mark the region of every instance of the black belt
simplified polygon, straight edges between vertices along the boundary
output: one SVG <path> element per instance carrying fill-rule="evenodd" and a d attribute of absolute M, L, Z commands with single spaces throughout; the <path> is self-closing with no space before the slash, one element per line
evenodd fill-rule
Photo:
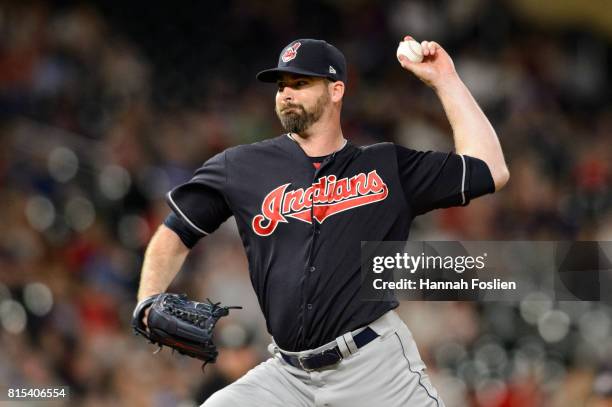
<path fill-rule="evenodd" d="M 284 360 L 291 365 L 306 371 L 310 371 L 337 364 L 343 357 L 337 345 L 333 348 L 325 350 L 320 353 L 302 357 L 286 354 L 279 350 Z M 364 346 L 379 336 L 376 332 L 369 327 L 368 327 L 353 337 L 355 344 L 358 349 Z"/>

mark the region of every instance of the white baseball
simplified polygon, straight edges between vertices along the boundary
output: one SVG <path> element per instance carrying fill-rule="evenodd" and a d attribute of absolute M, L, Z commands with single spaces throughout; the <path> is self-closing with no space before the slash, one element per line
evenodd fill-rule
<path fill-rule="evenodd" d="M 411 40 L 401 41 L 397 49 L 397 56 L 399 57 L 400 54 L 403 55 L 411 61 L 417 63 L 423 61 L 423 54 L 421 45 L 417 41 Z"/>

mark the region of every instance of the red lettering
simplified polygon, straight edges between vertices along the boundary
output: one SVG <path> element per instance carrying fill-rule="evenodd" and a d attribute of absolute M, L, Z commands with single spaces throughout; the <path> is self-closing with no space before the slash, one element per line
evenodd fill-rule
<path fill-rule="evenodd" d="M 367 174 L 360 173 L 350 178 L 342 178 L 338 180 L 335 175 L 322 177 L 305 190 L 302 188 L 286 192 L 287 187 L 291 184 L 284 184 L 274 189 L 264 198 L 261 208 L 261 213 L 256 215 L 252 221 L 252 228 L 259 236 L 268 236 L 274 232 L 279 223 L 288 223 L 284 215 L 306 222 L 311 223 L 311 208 L 315 219 L 322 224 L 329 217 L 337 213 L 384 200 L 388 195 L 388 187 L 375 169 Z"/>
<path fill-rule="evenodd" d="M 303 204 L 300 203 L 304 193 L 303 189 L 297 189 L 297 190 L 286 192 L 283 202 L 282 213 L 288 213 L 292 211 L 299 211 L 303 208 Z"/>
<path fill-rule="evenodd" d="M 380 177 L 377 173 L 375 169 L 368 174 L 368 190 L 371 192 L 377 193 L 383 191 L 383 190 L 386 186 Z"/>
<path fill-rule="evenodd" d="M 353 188 L 361 195 L 366 195 L 369 191 L 367 188 L 367 179 L 365 174 L 361 173 L 351 178 L 351 183 Z"/>
<path fill-rule="evenodd" d="M 257 215 L 253 218 L 252 225 L 253 230 L 259 235 L 263 236 L 267 236 L 274 232 L 279 222 L 287 222 L 280 212 L 280 208 L 284 193 L 289 184 L 285 184 L 278 187 L 272 191 L 265 197 L 261 208 L 262 214 Z M 265 225 L 266 220 L 269 222 Z"/>
<path fill-rule="evenodd" d="M 333 202 L 341 201 L 350 198 L 352 195 L 352 191 L 348 178 L 344 178 L 336 182 L 334 195 Z"/>

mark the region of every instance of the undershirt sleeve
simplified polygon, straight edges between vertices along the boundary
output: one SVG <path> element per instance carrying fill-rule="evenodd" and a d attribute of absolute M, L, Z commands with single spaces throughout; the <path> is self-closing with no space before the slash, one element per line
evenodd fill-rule
<path fill-rule="evenodd" d="M 166 226 L 177 234 L 185 246 L 192 249 L 202 236 L 200 234 L 194 233 L 192 229 L 179 217 L 172 211 L 166 218 L 163 223 Z"/>
<path fill-rule="evenodd" d="M 181 219 L 180 224 L 174 218 L 166 219 L 165 224 L 181 236 L 180 231 L 190 244 L 194 235 L 200 238 L 213 232 L 226 220 L 230 217 L 232 213 L 225 196 L 224 191 L 226 187 L 227 171 L 225 161 L 225 153 L 220 153 L 209 160 L 195 172 L 191 180 L 172 189 L 166 196 L 167 203 L 173 211 L 176 218 Z M 185 234 L 185 230 L 189 230 L 189 235 Z"/>

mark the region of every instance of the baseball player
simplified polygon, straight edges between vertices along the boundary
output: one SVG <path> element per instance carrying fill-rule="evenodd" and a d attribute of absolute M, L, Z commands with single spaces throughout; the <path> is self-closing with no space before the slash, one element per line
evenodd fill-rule
<path fill-rule="evenodd" d="M 348 77 L 345 58 L 337 48 L 322 40 L 300 39 L 289 43 L 281 52 L 276 67 L 258 73 L 258 80 L 277 84 L 275 111 L 286 133 L 264 141 L 230 148 L 206 161 L 190 181 L 171 190 L 166 197 L 172 212 L 153 236 L 145 256 L 138 299 L 165 291 L 189 252 L 199 239 L 212 233 L 233 214 L 247 254 L 251 281 L 273 340 L 269 348 L 272 357 L 208 399 L 203 406 L 444 406 L 426 373 L 411 333 L 395 312 L 398 301 L 361 301 L 358 294 L 360 289 L 360 241 L 407 240 L 413 217 L 437 208 L 466 205 L 474 198 L 501 189 L 510 178 L 496 133 L 455 70 L 450 56 L 436 42 L 422 41 L 424 60 L 417 64 L 400 55 L 399 64 L 436 91 L 452 127 L 456 152 L 420 152 L 385 142 L 360 148 L 346 141 L 339 120 Z"/>

